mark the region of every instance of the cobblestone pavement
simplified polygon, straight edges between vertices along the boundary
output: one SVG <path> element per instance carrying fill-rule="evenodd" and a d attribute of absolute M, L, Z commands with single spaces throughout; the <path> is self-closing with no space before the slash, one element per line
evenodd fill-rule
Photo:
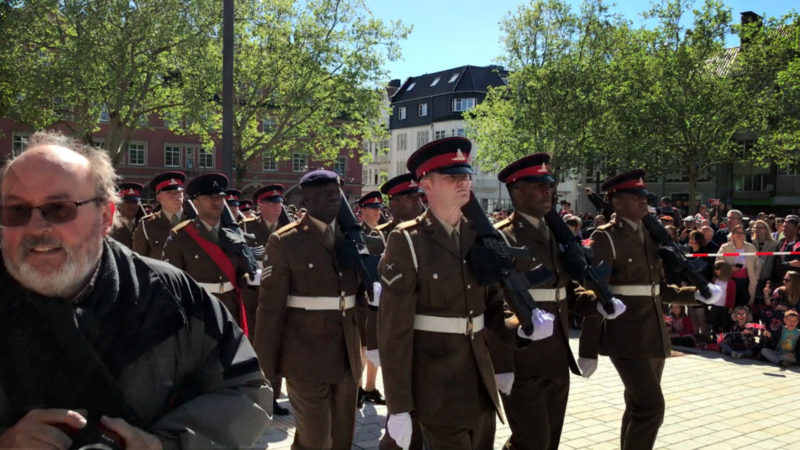
<path fill-rule="evenodd" d="M 800 369 L 796 366 L 788 370 L 751 359 L 735 360 L 717 353 L 677 347 L 666 363 L 662 383 L 666 404 L 666 416 L 656 443 L 656 449 L 781 449 L 800 448 L 800 405 Z M 619 427 L 624 408 L 623 387 L 609 359 L 601 356 L 597 372 L 589 379 L 573 376 L 560 449 L 619 449 Z M 353 449 L 376 449 L 383 430 L 387 408 L 367 403 L 358 414 Z M 258 448 L 289 449 L 294 435 L 294 422 L 291 416 L 276 417 L 269 432 L 259 441 Z M 494 448 L 500 449 L 510 434 L 510 428 L 498 421 Z M 572 337 L 571 342 L 573 350 L 577 350 L 577 337 Z M 278 401 L 289 408 L 289 401 L 284 397 Z M 382 388 L 379 375 L 378 386 Z"/>

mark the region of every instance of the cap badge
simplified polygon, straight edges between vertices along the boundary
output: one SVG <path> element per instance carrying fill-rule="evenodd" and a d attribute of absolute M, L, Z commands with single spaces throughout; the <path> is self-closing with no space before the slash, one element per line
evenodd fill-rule
<path fill-rule="evenodd" d="M 412 179 L 409 183 L 409 187 L 416 187 L 419 185 L 413 180 Z"/>
<path fill-rule="evenodd" d="M 177 180 L 173 178 L 171 178 L 169 182 L 170 185 L 174 185 L 178 184 Z"/>
<path fill-rule="evenodd" d="M 135 195 L 136 193 L 137 192 L 133 189 L 131 188 L 127 190 L 124 195 Z"/>
<path fill-rule="evenodd" d="M 640 179 L 636 182 L 636 186 L 644 186 L 644 182 L 642 178 L 638 178 Z"/>
<path fill-rule="evenodd" d="M 540 167 L 537 172 L 540 173 L 548 173 L 549 171 L 546 164 L 544 162 Z"/>
<path fill-rule="evenodd" d="M 215 179 L 212 184 L 212 187 L 219 187 L 218 183 Z"/>
<path fill-rule="evenodd" d="M 452 161 L 466 161 L 466 158 L 460 148 L 458 149 L 457 150 L 456 155 L 457 156 L 453 157 Z"/>

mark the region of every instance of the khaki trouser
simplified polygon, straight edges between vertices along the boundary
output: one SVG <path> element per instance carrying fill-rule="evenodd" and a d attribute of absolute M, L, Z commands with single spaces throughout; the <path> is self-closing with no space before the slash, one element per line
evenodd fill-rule
<path fill-rule="evenodd" d="M 292 449 L 351 449 L 354 434 L 357 390 L 358 386 L 352 376 L 347 374 L 341 382 L 335 384 L 286 379 L 287 391 L 296 421 L 296 431 Z"/>

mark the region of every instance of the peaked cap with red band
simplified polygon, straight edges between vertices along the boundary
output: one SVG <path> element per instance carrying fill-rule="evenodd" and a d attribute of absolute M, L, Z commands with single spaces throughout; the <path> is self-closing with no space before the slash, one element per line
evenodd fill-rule
<path fill-rule="evenodd" d="M 241 200 L 239 203 L 239 210 L 242 212 L 246 212 L 251 211 L 253 202 L 250 200 Z"/>
<path fill-rule="evenodd" d="M 210 172 L 198 176 L 191 180 L 187 186 L 186 191 L 190 198 L 194 198 L 200 195 L 225 195 L 228 184 L 228 178 L 224 174 L 215 172 Z"/>
<path fill-rule="evenodd" d="M 601 185 L 601 189 L 605 190 L 608 196 L 618 193 L 629 193 L 646 196 L 650 193 L 646 188 L 644 179 L 646 174 L 645 169 L 635 169 L 630 171 L 619 174 L 607 180 Z"/>
<path fill-rule="evenodd" d="M 472 174 L 473 170 L 469 162 L 469 156 L 472 145 L 468 139 L 461 137 L 450 137 L 433 141 L 421 147 L 410 156 L 407 162 L 407 169 L 413 173 L 418 180 L 430 172 L 436 172 L 444 174 Z"/>
<path fill-rule="evenodd" d="M 237 206 L 240 204 L 240 200 L 242 193 L 240 190 L 233 188 L 225 190 L 227 204 L 231 206 Z"/>
<path fill-rule="evenodd" d="M 168 172 L 165 172 L 155 176 L 149 183 L 149 187 L 156 193 L 166 190 L 184 190 L 184 185 L 186 178 L 185 173 L 178 171 L 172 171 Z"/>
<path fill-rule="evenodd" d="M 518 159 L 500 171 L 498 175 L 499 181 L 509 185 L 519 180 L 523 180 L 535 183 L 545 183 L 550 184 L 556 181 L 549 167 L 550 155 L 546 153 L 538 153 Z"/>
<path fill-rule="evenodd" d="M 378 191 L 373 191 L 366 194 L 359 199 L 358 203 L 360 207 L 380 208 L 383 204 L 382 199 L 382 194 Z"/>
<path fill-rule="evenodd" d="M 262 202 L 280 203 L 283 199 L 284 185 L 280 184 L 271 184 L 262 187 L 254 192 L 253 197 L 253 201 L 257 203 Z"/>
<path fill-rule="evenodd" d="M 416 181 L 413 173 L 406 173 L 395 177 L 385 182 L 380 188 L 380 192 L 391 197 L 399 195 L 403 195 L 423 192 Z"/>
<path fill-rule="evenodd" d="M 118 184 L 119 195 L 122 199 L 126 201 L 137 202 L 141 199 L 144 188 L 142 184 L 134 182 L 123 182 Z"/>

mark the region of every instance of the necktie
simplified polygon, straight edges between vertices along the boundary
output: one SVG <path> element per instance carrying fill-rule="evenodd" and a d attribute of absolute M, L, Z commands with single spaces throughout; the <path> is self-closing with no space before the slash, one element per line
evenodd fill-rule
<path fill-rule="evenodd" d="M 335 239 L 334 232 L 333 228 L 329 225 L 326 227 L 325 236 L 325 242 L 327 247 L 328 245 L 328 248 L 333 248 L 334 246 Z"/>
<path fill-rule="evenodd" d="M 460 251 L 460 237 L 459 233 L 457 229 L 454 229 L 451 234 L 451 239 L 456 249 Z"/>
<path fill-rule="evenodd" d="M 173 215 L 170 221 L 170 222 L 173 227 L 177 225 L 179 221 L 179 218 L 177 214 L 176 214 L 174 215 Z"/>

